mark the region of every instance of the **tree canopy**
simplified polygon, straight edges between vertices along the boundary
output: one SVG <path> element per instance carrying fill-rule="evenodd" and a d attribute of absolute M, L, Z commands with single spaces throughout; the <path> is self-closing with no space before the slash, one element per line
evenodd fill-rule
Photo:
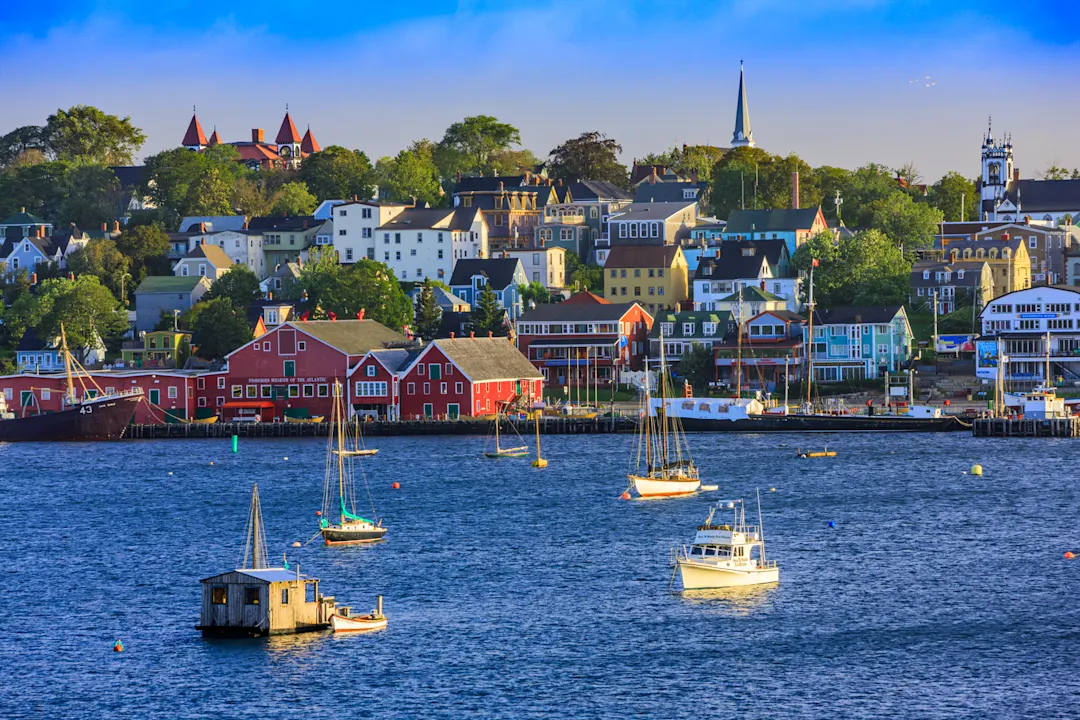
<path fill-rule="evenodd" d="M 327 318 L 331 312 L 342 319 L 355 317 L 361 310 L 365 310 L 365 317 L 399 331 L 412 320 L 413 312 L 412 304 L 391 270 L 385 264 L 364 258 L 352 265 L 342 266 L 337 261 L 336 252 L 315 253 L 302 268 L 297 283 L 297 290 L 307 294 L 305 306 L 315 319 Z"/>
<path fill-rule="evenodd" d="M 413 323 L 413 331 L 417 336 L 426 341 L 430 341 L 437 336 L 441 322 L 441 310 L 436 300 L 433 283 L 429 280 L 425 280 L 421 287 L 417 298 Z"/>
<path fill-rule="evenodd" d="M 499 302 L 495 293 L 489 283 L 484 283 L 470 314 L 470 325 L 472 332 L 482 336 L 490 333 L 495 336 L 505 336 L 509 333 L 505 323 L 506 314 L 505 310 Z"/>
<path fill-rule="evenodd" d="M 349 150 L 340 146 L 332 145 L 303 159 L 297 177 L 307 185 L 308 189 L 318 202 L 334 199 L 349 200 L 355 196 L 361 198 L 370 198 L 374 191 L 374 172 L 370 161 L 366 154 L 358 150 Z"/>
<path fill-rule="evenodd" d="M 192 331 L 192 343 L 198 357 L 208 360 L 222 360 L 226 355 L 252 339 L 252 332 L 243 309 L 237 309 L 227 297 L 218 297 L 197 303 L 185 313 L 180 322 L 180 327 Z"/>
<path fill-rule="evenodd" d="M 439 170 L 435 163 L 435 145 L 426 139 L 415 142 L 392 158 L 381 158 L 376 165 L 376 173 L 381 191 L 387 199 L 402 202 L 425 202 L 432 206 L 439 205 L 443 196 Z"/>
<path fill-rule="evenodd" d="M 87 245 L 72 252 L 67 261 L 68 270 L 77 275 L 91 275 L 95 277 L 126 305 L 127 299 L 122 295 L 130 295 L 135 290 L 135 283 L 131 282 L 130 267 L 131 263 L 128 257 L 121 253 L 113 239 L 93 239 Z"/>
<path fill-rule="evenodd" d="M 50 155 L 58 159 L 71 161 L 82 160 L 106 166 L 132 165 L 134 154 L 146 140 L 145 134 L 132 124 L 130 117 L 121 118 L 107 114 L 92 106 L 77 105 L 66 111 L 59 109 L 47 119 L 43 133 L 44 145 Z"/>
<path fill-rule="evenodd" d="M 34 327 L 41 339 L 58 337 L 63 324 L 69 348 L 80 362 L 85 361 L 86 351 L 94 347 L 98 339 L 104 342 L 116 342 L 127 327 L 127 318 L 116 298 L 94 275 L 79 275 L 73 280 L 66 278 L 50 279 L 40 283 L 35 294 L 25 293 L 18 298 L 5 316 L 5 323 L 10 325 L 9 331 L 20 338 L 27 328 Z"/>
<path fill-rule="evenodd" d="M 229 300 L 236 309 L 243 310 L 252 302 L 260 299 L 262 296 L 258 276 L 244 264 L 233 264 L 228 271 L 218 277 L 211 285 L 208 295 L 209 299 L 223 298 Z"/>
<path fill-rule="evenodd" d="M 548 170 L 549 176 L 569 182 L 584 179 L 606 181 L 623 188 L 629 188 L 629 175 L 626 167 L 618 162 L 618 155 L 622 150 L 622 146 L 616 141 L 599 132 L 583 132 L 579 137 L 568 140 L 552 150 L 549 155 Z"/>
<path fill-rule="evenodd" d="M 129 259 L 131 275 L 136 286 L 149 275 L 161 275 L 170 273 L 170 262 L 167 256 L 171 248 L 169 237 L 159 225 L 147 225 L 125 229 L 115 240 L 116 248 Z"/>
<path fill-rule="evenodd" d="M 798 270 L 808 273 L 815 258 L 820 264 L 814 271 L 814 284 L 815 302 L 821 307 L 852 305 L 872 305 L 901 304 L 907 301 L 911 263 L 894 241 L 880 231 L 871 229 L 842 238 L 835 244 L 831 233 L 822 233 L 809 239 L 792 257 L 792 265 Z"/>
<path fill-rule="evenodd" d="M 469 116 L 449 126 L 439 144 L 444 164 L 444 171 L 447 177 L 458 171 L 474 174 L 491 175 L 493 170 L 490 160 L 493 153 L 506 150 L 521 142 L 519 130 L 512 125 L 500 122 L 496 117 L 485 115 Z"/>

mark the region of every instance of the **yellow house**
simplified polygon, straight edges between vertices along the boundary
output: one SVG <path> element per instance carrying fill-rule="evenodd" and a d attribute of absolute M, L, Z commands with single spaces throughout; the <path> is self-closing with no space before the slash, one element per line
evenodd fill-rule
<path fill-rule="evenodd" d="M 124 343 L 121 353 L 121 358 L 126 365 L 137 367 L 175 367 L 179 363 L 186 361 L 186 355 L 190 354 L 191 333 L 180 331 L 166 331 L 143 332 L 141 339 Z"/>
<path fill-rule="evenodd" d="M 1006 239 L 997 239 L 991 238 L 972 240 L 944 241 L 944 259 L 949 262 L 968 261 L 985 261 L 991 270 L 993 297 L 998 297 L 1006 293 L 1031 287 L 1031 261 L 1024 239 L 1020 237 L 1010 237 Z"/>
<path fill-rule="evenodd" d="M 652 314 L 665 310 L 677 311 L 686 304 L 688 297 L 688 266 L 681 247 L 656 245 L 617 245 L 611 249 L 604 266 L 604 297 L 611 302 L 638 302 Z"/>

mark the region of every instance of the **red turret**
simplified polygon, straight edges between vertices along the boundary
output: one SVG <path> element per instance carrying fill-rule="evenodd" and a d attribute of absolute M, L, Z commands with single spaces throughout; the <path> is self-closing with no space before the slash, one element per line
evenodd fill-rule
<path fill-rule="evenodd" d="M 309 127 L 304 136 L 301 145 L 302 152 L 309 154 L 320 152 L 321 148 L 313 136 Z"/>
<path fill-rule="evenodd" d="M 193 114 L 192 118 L 182 141 L 182 145 L 186 147 L 204 147 L 208 144 L 207 140 L 197 116 Z"/>
<path fill-rule="evenodd" d="M 300 143 L 301 138 L 292 120 L 290 115 L 287 111 L 275 141 L 278 145 Z"/>
<path fill-rule="evenodd" d="M 211 146 L 216 145 L 222 144 L 220 136 L 215 128 L 208 140 L 207 144 Z"/>

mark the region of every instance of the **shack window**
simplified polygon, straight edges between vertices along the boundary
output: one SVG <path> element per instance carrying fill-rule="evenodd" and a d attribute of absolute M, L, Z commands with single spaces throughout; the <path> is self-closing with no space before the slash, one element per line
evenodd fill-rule
<path fill-rule="evenodd" d="M 214 586 L 212 589 L 211 596 L 212 604 L 217 605 L 223 605 L 227 604 L 227 588 L 223 586 Z"/>
<path fill-rule="evenodd" d="M 260 587 L 245 587 L 244 591 L 245 605 L 260 605 Z"/>
<path fill-rule="evenodd" d="M 305 602 L 312 603 L 316 601 L 316 586 L 314 582 L 306 582 L 305 585 Z"/>
<path fill-rule="evenodd" d="M 281 605 L 287 605 L 289 601 L 289 588 L 282 588 L 281 595 Z"/>

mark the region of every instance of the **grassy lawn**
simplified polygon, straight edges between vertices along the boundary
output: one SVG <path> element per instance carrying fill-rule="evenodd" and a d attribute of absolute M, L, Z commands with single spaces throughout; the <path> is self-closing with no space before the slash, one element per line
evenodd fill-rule
<path fill-rule="evenodd" d="M 613 402 L 623 402 L 634 401 L 638 397 L 636 391 L 626 386 L 617 386 L 613 392 L 611 388 L 589 388 L 587 394 L 585 388 L 571 387 L 569 397 L 564 391 L 563 387 L 546 386 L 543 392 L 544 399 L 548 401 L 569 401 L 577 403 L 597 405 Z"/>

